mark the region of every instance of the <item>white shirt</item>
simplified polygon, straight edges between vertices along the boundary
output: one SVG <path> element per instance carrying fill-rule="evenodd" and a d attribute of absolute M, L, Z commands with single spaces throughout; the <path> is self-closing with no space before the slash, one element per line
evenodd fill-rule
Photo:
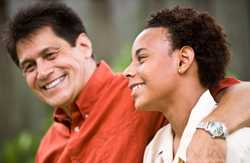
<path fill-rule="evenodd" d="M 146 148 L 144 155 L 144 163 L 178 163 L 181 161 L 186 161 L 186 151 L 198 124 L 204 118 L 216 108 L 216 104 L 213 98 L 208 90 L 204 92 L 192 110 L 187 124 L 182 135 L 178 149 L 176 153 L 175 157 L 173 157 L 173 136 L 172 132 L 171 125 L 169 124 L 163 127 L 158 131 L 153 139 L 150 143 Z M 243 128 L 232 134 L 227 138 L 227 150 L 226 163 L 250 163 L 250 128 Z"/>

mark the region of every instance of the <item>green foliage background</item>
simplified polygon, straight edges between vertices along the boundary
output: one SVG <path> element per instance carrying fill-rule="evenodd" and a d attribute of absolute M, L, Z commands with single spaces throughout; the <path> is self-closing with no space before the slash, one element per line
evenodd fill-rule
<path fill-rule="evenodd" d="M 39 144 L 42 137 L 45 133 L 49 127 L 52 122 L 52 114 L 48 112 L 47 116 L 44 120 L 44 124 L 39 131 L 40 132 L 36 132 L 29 130 L 23 130 L 13 138 L 6 141 L 4 143 L 0 150 L 0 162 L 9 163 L 34 163 L 35 161 L 35 155 Z M 44 109 L 50 110 L 46 107 Z"/>

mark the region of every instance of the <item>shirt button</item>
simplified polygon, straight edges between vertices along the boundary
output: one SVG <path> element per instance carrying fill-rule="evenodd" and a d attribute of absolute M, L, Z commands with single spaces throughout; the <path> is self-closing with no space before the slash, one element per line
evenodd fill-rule
<path fill-rule="evenodd" d="M 72 163 L 81 163 L 81 161 L 77 159 L 72 159 Z"/>
<path fill-rule="evenodd" d="M 87 114 L 85 114 L 85 118 L 88 118 L 90 116 Z"/>
<path fill-rule="evenodd" d="M 76 132 L 79 132 L 80 130 L 80 128 L 78 126 L 74 128 L 75 133 Z"/>

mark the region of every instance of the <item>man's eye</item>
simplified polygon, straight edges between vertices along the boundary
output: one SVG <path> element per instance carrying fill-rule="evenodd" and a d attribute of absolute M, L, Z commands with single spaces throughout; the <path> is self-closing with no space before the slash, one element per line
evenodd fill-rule
<path fill-rule="evenodd" d="M 29 73 L 34 71 L 35 69 L 35 65 L 33 64 L 28 64 L 24 66 L 23 69 L 24 74 L 25 73 Z"/>
<path fill-rule="evenodd" d="M 48 53 L 45 58 L 48 60 L 52 60 L 56 58 L 56 53 L 54 52 L 50 52 L 52 53 Z"/>

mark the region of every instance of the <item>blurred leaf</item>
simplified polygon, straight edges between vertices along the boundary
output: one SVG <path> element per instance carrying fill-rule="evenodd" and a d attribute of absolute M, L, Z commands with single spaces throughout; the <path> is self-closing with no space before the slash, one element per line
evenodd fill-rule
<path fill-rule="evenodd" d="M 234 71 L 229 69 L 226 73 L 226 76 L 233 76 L 239 79 L 240 79 L 240 77 L 239 73 L 238 73 Z"/>
<path fill-rule="evenodd" d="M 19 138 L 18 141 L 18 145 L 22 151 L 23 150 L 26 151 L 31 147 L 32 143 L 32 138 L 31 134 L 27 133 L 28 132 L 25 132 L 21 133 Z"/>
<path fill-rule="evenodd" d="M 131 59 L 131 49 L 130 45 L 126 44 L 128 45 L 124 45 L 122 49 L 121 47 L 120 53 L 117 56 L 117 58 L 116 56 L 111 64 L 112 68 L 115 72 L 121 72 L 127 67 L 131 60 L 130 57 Z"/>
<path fill-rule="evenodd" d="M 30 163 L 34 162 L 34 157 L 39 143 L 40 137 L 41 136 L 36 136 L 32 135 L 32 133 L 28 131 L 22 131 L 21 133 L 17 135 L 18 136 L 4 143 L 3 154 L 3 161 L 6 163 L 19 163 L 21 162 L 26 163 Z"/>

